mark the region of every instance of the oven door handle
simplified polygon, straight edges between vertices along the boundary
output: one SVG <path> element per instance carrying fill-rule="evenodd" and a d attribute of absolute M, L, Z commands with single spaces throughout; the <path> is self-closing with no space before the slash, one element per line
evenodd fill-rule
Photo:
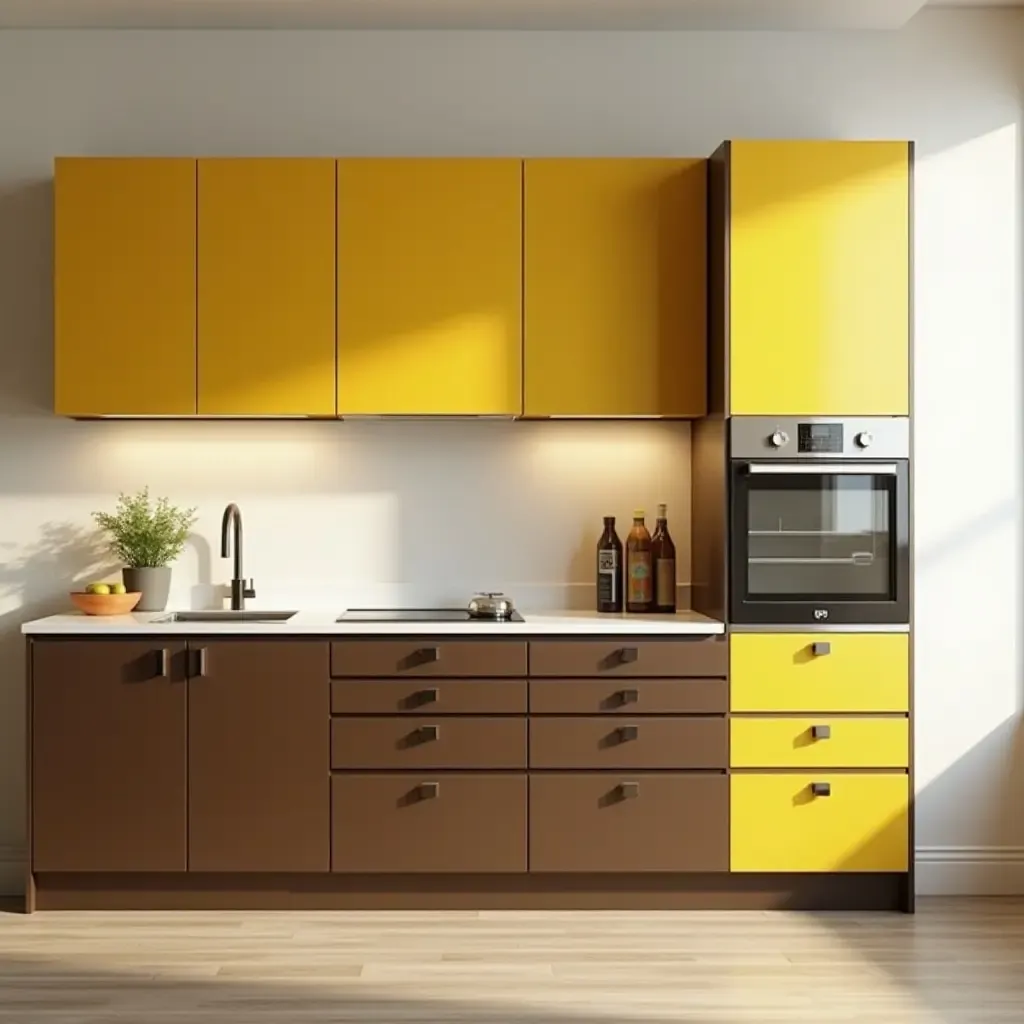
<path fill-rule="evenodd" d="M 790 464 L 768 463 L 748 463 L 747 470 L 750 474 L 759 475 L 830 475 L 834 474 L 851 475 L 897 475 L 898 467 L 895 463 L 877 464 Z"/>

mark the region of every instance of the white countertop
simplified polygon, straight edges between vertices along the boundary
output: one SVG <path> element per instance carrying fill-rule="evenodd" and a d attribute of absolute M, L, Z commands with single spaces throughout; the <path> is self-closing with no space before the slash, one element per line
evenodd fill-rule
<path fill-rule="evenodd" d="M 723 633 L 726 629 L 722 622 L 688 610 L 672 615 L 634 615 L 573 611 L 522 612 L 524 623 L 483 621 L 395 623 L 336 622 L 339 612 L 301 611 L 287 622 L 160 622 L 169 612 L 139 613 L 122 616 L 92 616 L 71 612 L 26 622 L 22 627 L 23 634 L 93 636 L 101 635 L 144 636 L 152 635 L 365 636 L 410 635 L 508 636 L 566 635 L 702 635 Z"/>

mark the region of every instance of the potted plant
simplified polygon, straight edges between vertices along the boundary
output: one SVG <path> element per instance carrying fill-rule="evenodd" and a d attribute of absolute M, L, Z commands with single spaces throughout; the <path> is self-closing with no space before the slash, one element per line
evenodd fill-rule
<path fill-rule="evenodd" d="M 178 557 L 196 520 L 195 508 L 183 509 L 171 505 L 167 498 L 160 498 L 152 505 L 148 487 L 133 495 L 120 494 L 114 513 L 94 512 L 93 519 L 108 535 L 112 552 L 126 564 L 122 571 L 124 585 L 129 592 L 141 592 L 143 596 L 136 607 L 137 611 L 162 611 L 167 605 L 171 577 L 170 563 Z"/>

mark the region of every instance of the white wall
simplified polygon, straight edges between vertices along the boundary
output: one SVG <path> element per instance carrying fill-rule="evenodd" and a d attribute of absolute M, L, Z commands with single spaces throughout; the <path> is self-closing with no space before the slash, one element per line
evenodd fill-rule
<path fill-rule="evenodd" d="M 1024 739 L 1021 732 L 1022 543 L 1020 170 L 1024 29 L 1022 12 L 933 12 L 895 34 L 574 34 L 0 33 L 0 857 L 13 870 L 23 844 L 21 620 L 59 607 L 71 582 L 103 563 L 84 535 L 90 510 L 110 503 L 110 493 L 144 484 L 201 507 L 201 536 L 177 567 L 176 600 L 186 603 L 227 576 L 215 550 L 222 504 L 238 499 L 246 516 L 247 563 L 266 605 L 394 598 L 453 599 L 480 585 L 497 585 L 537 604 L 583 600 L 600 513 L 669 500 L 683 540 L 688 429 L 672 424 L 279 424 L 67 423 L 45 414 L 51 388 L 50 163 L 54 154 L 707 154 L 726 136 L 907 137 L 917 139 L 917 537 L 918 831 L 925 887 L 1024 886 Z"/>

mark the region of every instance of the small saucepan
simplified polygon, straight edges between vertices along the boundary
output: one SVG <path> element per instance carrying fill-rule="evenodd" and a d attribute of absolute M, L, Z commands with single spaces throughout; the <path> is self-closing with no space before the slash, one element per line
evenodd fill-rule
<path fill-rule="evenodd" d="M 514 604 L 511 598 L 501 593 L 485 592 L 475 594 L 468 604 L 468 613 L 474 618 L 499 620 L 509 618 L 514 610 Z"/>

